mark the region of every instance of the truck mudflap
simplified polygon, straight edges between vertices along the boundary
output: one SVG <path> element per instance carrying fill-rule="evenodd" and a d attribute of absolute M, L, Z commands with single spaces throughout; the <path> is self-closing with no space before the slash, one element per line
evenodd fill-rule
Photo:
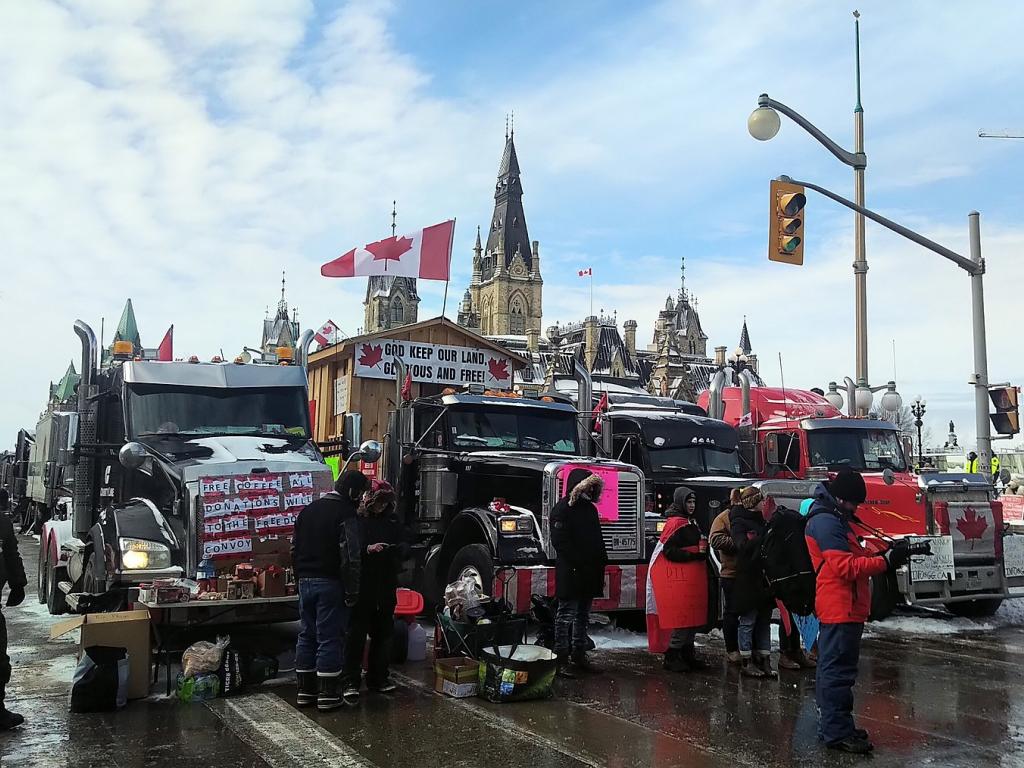
<path fill-rule="evenodd" d="M 494 599 L 505 599 L 516 613 L 528 613 L 531 609 L 531 595 L 555 597 L 555 568 L 548 566 L 525 566 L 499 569 L 495 572 L 494 587 Z M 606 612 L 632 610 L 644 610 L 646 606 L 646 589 L 648 564 L 606 565 L 604 595 L 594 600 L 592 610 Z"/>

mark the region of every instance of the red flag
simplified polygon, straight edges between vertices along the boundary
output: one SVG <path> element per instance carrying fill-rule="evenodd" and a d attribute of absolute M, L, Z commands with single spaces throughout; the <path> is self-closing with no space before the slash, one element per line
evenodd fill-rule
<path fill-rule="evenodd" d="M 333 321 L 329 319 L 314 335 L 314 339 L 319 343 L 322 348 L 331 344 L 335 343 L 340 328 Z"/>
<path fill-rule="evenodd" d="M 592 414 L 594 419 L 593 426 L 593 431 L 600 432 L 601 430 L 602 414 L 608 410 L 608 394 L 606 390 L 603 394 Z"/>
<path fill-rule="evenodd" d="M 448 281 L 455 221 L 451 220 L 406 235 L 394 236 L 352 250 L 321 266 L 321 274 L 326 277 L 348 277 L 386 275 Z"/>
<path fill-rule="evenodd" d="M 173 361 L 173 323 L 167 331 L 157 350 L 157 361 Z"/>
<path fill-rule="evenodd" d="M 411 392 L 412 386 L 412 381 L 411 372 L 407 372 L 406 377 L 401 389 L 401 398 L 403 402 L 409 402 L 412 398 Z"/>
<path fill-rule="evenodd" d="M 592 276 L 592 269 L 593 268 L 589 267 L 585 269 L 578 270 L 578 276 L 581 277 L 588 276 Z"/>

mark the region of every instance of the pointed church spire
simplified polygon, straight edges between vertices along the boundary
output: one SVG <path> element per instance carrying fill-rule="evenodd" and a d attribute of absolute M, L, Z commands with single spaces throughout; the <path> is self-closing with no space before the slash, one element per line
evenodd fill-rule
<path fill-rule="evenodd" d="M 681 274 L 680 281 L 679 300 L 683 302 L 687 301 L 685 282 L 685 254 L 681 258 L 681 268 L 680 266 Z"/>
<path fill-rule="evenodd" d="M 744 355 L 750 355 L 752 351 L 752 347 L 746 321 L 746 316 L 744 316 L 739 346 Z"/>
<path fill-rule="evenodd" d="M 140 350 L 142 346 L 131 299 L 129 298 L 125 305 L 114 336 L 113 341 L 131 341 Z"/>
<path fill-rule="evenodd" d="M 393 200 L 393 209 L 391 213 L 392 219 L 391 227 L 392 231 L 392 237 L 396 237 L 396 219 L 397 213 L 396 206 L 396 202 L 397 201 Z"/>
<path fill-rule="evenodd" d="M 476 238 L 474 247 L 474 251 L 478 252 L 482 250 L 481 240 L 480 233 L 480 225 L 477 226 Z"/>

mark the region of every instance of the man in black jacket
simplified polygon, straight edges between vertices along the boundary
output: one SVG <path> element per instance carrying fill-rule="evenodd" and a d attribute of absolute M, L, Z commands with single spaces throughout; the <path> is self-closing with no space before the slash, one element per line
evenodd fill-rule
<path fill-rule="evenodd" d="M 605 566 L 608 560 L 596 504 L 603 489 L 602 479 L 586 470 L 574 469 L 569 473 L 565 495 L 551 510 L 551 541 L 556 553 L 556 593 L 558 605 L 555 621 L 554 650 L 558 657 L 558 675 L 572 678 L 568 663 L 585 671 L 597 671 L 587 658 L 588 627 L 590 610 L 593 599 L 603 594 Z"/>
<path fill-rule="evenodd" d="M 13 524 L 6 510 L 0 512 L 0 545 L 3 551 L 0 560 L 0 593 L 5 583 L 9 588 L 7 603 L 8 608 L 17 606 L 24 600 L 27 581 L 19 551 Z M 6 623 L 0 610 L 0 732 L 18 727 L 24 723 L 24 716 L 8 711 L 4 705 L 5 689 L 11 678 L 11 666 L 7 651 L 8 642 Z"/>
<path fill-rule="evenodd" d="M 360 472 L 349 470 L 340 476 L 333 491 L 302 509 L 295 521 L 292 549 L 293 565 L 298 584 L 301 627 L 296 644 L 297 706 L 317 704 L 318 710 L 329 711 L 342 705 L 343 638 L 348 626 L 349 612 L 359 597 L 362 545 L 357 517 L 358 504 L 370 481 Z"/>

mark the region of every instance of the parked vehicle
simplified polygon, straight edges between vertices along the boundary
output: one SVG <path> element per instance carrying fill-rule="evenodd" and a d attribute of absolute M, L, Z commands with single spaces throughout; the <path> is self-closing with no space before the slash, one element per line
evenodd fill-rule
<path fill-rule="evenodd" d="M 942 606 L 959 615 L 980 616 L 993 614 L 1014 587 L 1024 586 L 1024 538 L 1005 533 L 1001 506 L 987 477 L 979 475 L 929 473 L 918 477 L 912 472 L 896 425 L 876 419 L 847 417 L 818 394 L 802 390 L 754 387 L 742 370 L 738 374 L 739 386 L 728 386 L 733 370 L 728 369 L 716 375 L 710 390 L 701 395 L 699 402 L 710 414 L 738 427 L 745 468 L 750 476 L 768 480 L 794 479 L 809 480 L 827 479 L 846 466 L 863 473 L 869 496 L 858 512 L 867 541 L 881 550 L 889 537 L 930 541 L 932 556 L 915 556 L 907 567 L 873 580 L 873 618 L 883 618 L 899 603 Z"/>
<path fill-rule="evenodd" d="M 11 515 L 15 521 L 19 521 L 22 530 L 26 530 L 33 524 L 35 511 L 31 504 L 27 491 L 30 456 L 34 442 L 34 435 L 29 431 L 21 428 L 16 437 L 14 450 L 5 452 L 0 457 L 0 486 L 8 491 Z"/>

